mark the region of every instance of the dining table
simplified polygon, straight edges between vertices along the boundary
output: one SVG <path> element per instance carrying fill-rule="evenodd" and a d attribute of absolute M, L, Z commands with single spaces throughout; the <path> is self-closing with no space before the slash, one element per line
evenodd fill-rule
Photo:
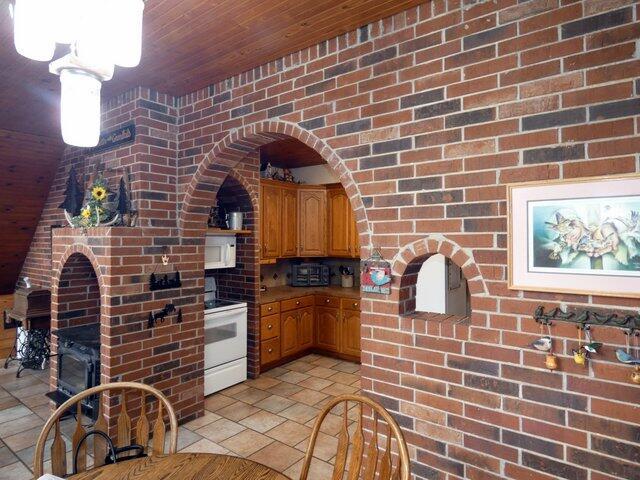
<path fill-rule="evenodd" d="M 264 465 L 250 460 L 228 455 L 208 453 L 177 453 L 173 454 L 150 456 L 128 460 L 113 464 L 103 466 L 67 477 L 73 480 L 223 480 L 291 480 L 290 478 Z"/>

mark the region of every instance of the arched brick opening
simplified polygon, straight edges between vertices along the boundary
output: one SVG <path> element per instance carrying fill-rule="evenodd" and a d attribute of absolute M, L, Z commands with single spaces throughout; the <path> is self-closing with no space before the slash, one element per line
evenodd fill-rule
<path fill-rule="evenodd" d="M 204 156 L 191 180 L 186 187 L 184 192 L 178 224 L 183 237 L 200 237 L 205 227 L 212 194 L 216 193 L 231 170 L 261 146 L 271 142 L 287 138 L 295 138 L 316 151 L 334 171 L 347 192 L 357 221 L 361 247 L 369 246 L 370 232 L 365 209 L 357 186 L 341 158 L 323 141 L 308 131 L 292 123 L 274 120 L 254 123 L 234 131 L 217 143 L 211 151 Z"/>
<path fill-rule="evenodd" d="M 467 281 L 468 290 L 470 299 L 470 310 L 473 311 L 477 299 L 488 295 L 487 288 L 470 250 L 462 248 L 457 244 L 443 235 L 432 235 L 406 245 L 401 249 L 392 261 L 392 274 L 397 291 L 399 314 L 403 315 L 415 313 L 416 287 L 419 271 L 425 261 L 433 255 L 440 254 L 449 259 L 460 268 Z"/>

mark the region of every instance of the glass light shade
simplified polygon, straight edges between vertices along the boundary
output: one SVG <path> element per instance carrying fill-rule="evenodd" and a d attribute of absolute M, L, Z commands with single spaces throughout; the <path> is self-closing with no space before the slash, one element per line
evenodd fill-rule
<path fill-rule="evenodd" d="M 92 147 L 98 144 L 100 133 L 100 98 L 101 82 L 93 76 L 83 71 L 67 69 L 62 71 L 60 75 L 61 87 L 61 124 L 63 140 L 68 144 L 80 147 Z"/>
<path fill-rule="evenodd" d="M 14 17 L 14 41 L 15 47 L 18 53 L 28 58 L 39 61 L 47 61 L 51 60 L 54 54 L 56 45 L 52 35 L 50 24 L 51 19 L 48 13 L 49 4 L 47 0 L 16 0 L 13 13 Z"/>
<path fill-rule="evenodd" d="M 83 18 L 80 26 L 77 32 L 78 37 L 75 46 L 75 53 L 77 57 L 90 65 L 97 66 L 113 71 L 113 67 L 114 63 L 113 59 L 112 36 L 116 35 L 117 29 L 113 27 L 119 23 L 119 18 L 113 18 L 113 12 L 108 1 L 104 0 L 90 0 L 84 5 Z"/>
<path fill-rule="evenodd" d="M 113 29 L 113 33 L 110 46 L 112 53 L 113 63 L 123 67 L 134 67 L 138 65 L 141 59 L 142 27 L 144 4 L 144 0 L 113 0 L 108 3 L 111 10 L 111 15 L 115 14 L 117 18 L 115 22 L 111 24 Z"/>
<path fill-rule="evenodd" d="M 94 0 L 47 0 L 51 7 L 51 20 L 53 34 L 55 41 L 62 44 L 72 44 L 78 37 L 79 30 L 83 22 L 83 14 L 86 8 L 94 2 Z"/>

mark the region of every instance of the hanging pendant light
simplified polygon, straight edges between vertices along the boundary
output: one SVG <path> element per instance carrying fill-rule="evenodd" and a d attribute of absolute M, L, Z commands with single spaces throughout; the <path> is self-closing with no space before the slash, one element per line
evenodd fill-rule
<path fill-rule="evenodd" d="M 48 0 L 16 0 L 13 9 L 14 31 L 14 44 L 18 53 L 28 58 L 39 61 L 48 61 L 52 59 L 54 54 L 56 45 L 52 35 L 52 31 L 49 23 L 50 19 L 46 13 L 49 6 Z"/>
<path fill-rule="evenodd" d="M 77 39 L 79 30 L 83 23 L 84 9 L 88 8 L 92 8 L 92 4 L 96 4 L 96 0 L 47 0 L 51 5 L 51 18 L 53 35 L 56 42 L 62 44 L 71 44 Z"/>
<path fill-rule="evenodd" d="M 144 0 L 113 0 L 109 3 L 109 7 L 111 13 L 117 16 L 117 22 L 113 24 L 118 26 L 112 39 L 111 50 L 113 54 L 113 63 L 123 67 L 135 67 L 140 63 L 141 55 L 142 31 L 142 25 L 144 5 Z"/>
<path fill-rule="evenodd" d="M 80 147 L 92 147 L 98 144 L 100 133 L 100 98 L 101 82 L 97 77 L 85 71 L 77 69 L 65 69 L 60 72 L 61 90 L 61 124 L 63 140 L 68 144 Z"/>

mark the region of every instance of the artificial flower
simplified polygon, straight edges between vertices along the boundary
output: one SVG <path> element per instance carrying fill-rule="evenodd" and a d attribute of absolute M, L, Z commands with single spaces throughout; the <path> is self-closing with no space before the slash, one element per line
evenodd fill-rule
<path fill-rule="evenodd" d="M 86 208 L 81 211 L 81 213 L 82 217 L 86 219 L 87 219 L 91 216 L 91 212 L 89 208 Z"/>
<path fill-rule="evenodd" d="M 101 186 L 94 186 L 92 190 L 92 195 L 94 199 L 101 201 L 105 199 L 107 195 L 107 192 L 105 188 Z"/>

